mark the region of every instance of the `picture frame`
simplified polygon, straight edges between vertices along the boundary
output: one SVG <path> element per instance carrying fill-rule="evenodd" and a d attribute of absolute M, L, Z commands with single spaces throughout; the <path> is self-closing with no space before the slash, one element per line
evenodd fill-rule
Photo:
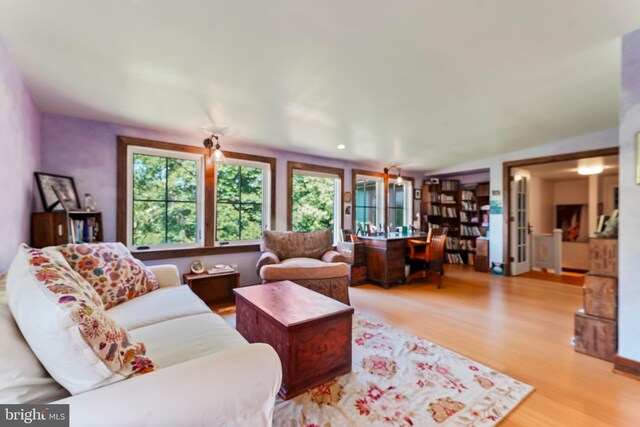
<path fill-rule="evenodd" d="M 421 200 L 422 196 L 422 190 L 420 189 L 414 189 L 414 199 L 417 200 Z"/>
<path fill-rule="evenodd" d="M 345 193 L 344 191 L 344 203 L 350 203 L 352 200 L 352 193 L 350 191 L 346 191 Z"/>
<path fill-rule="evenodd" d="M 44 211 L 49 212 L 55 210 L 80 210 L 81 206 L 73 177 L 47 173 L 38 172 L 34 172 Z M 58 195 L 55 190 L 60 194 Z"/>
<path fill-rule="evenodd" d="M 342 229 L 341 232 L 341 237 L 343 242 L 348 242 L 352 241 L 353 230 L 351 229 Z"/>

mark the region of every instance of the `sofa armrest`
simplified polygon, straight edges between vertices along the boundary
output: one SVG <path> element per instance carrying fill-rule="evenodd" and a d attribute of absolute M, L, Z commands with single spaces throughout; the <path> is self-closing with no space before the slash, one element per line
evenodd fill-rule
<path fill-rule="evenodd" d="M 252 344 L 216 353 L 125 380 L 64 399 L 53 403 L 70 404 L 70 426 L 127 426 L 271 426 L 275 399 L 281 384 L 282 373 L 280 360 L 273 348 L 265 344 Z"/>
<path fill-rule="evenodd" d="M 337 251 L 333 250 L 332 250 L 325 252 L 322 257 L 322 261 L 327 262 L 346 262 L 347 258 L 342 254 Z"/>
<path fill-rule="evenodd" d="M 159 287 L 163 288 L 164 287 L 180 286 L 182 283 L 180 277 L 179 272 L 176 266 L 172 264 L 166 264 L 162 265 L 149 266 L 147 267 L 155 276 L 158 281 Z"/>
<path fill-rule="evenodd" d="M 257 275 L 261 278 L 260 272 L 261 268 L 266 265 L 274 264 L 278 264 L 280 263 L 280 259 L 279 258 L 275 253 L 266 251 L 268 252 L 263 252 L 257 263 L 256 270 Z"/>

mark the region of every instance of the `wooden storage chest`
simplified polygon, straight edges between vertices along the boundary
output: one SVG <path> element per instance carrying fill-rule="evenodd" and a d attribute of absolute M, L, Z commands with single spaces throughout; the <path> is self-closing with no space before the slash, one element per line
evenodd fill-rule
<path fill-rule="evenodd" d="M 590 240 L 590 273 L 594 275 L 608 276 L 613 277 L 618 277 L 618 239 L 600 239 L 594 238 Z"/>
<path fill-rule="evenodd" d="M 584 310 L 587 315 L 599 317 L 611 320 L 617 320 L 617 278 L 600 276 L 589 274 L 585 278 L 585 282 L 583 288 L 584 306 Z"/>
<path fill-rule="evenodd" d="M 591 316 L 585 313 L 581 308 L 575 315 L 575 350 L 579 352 L 610 361 L 612 361 L 617 352 L 617 322 L 612 320 Z"/>
<path fill-rule="evenodd" d="M 283 281 L 238 288 L 234 290 L 236 297 L 236 327 L 239 333 L 251 343 L 258 342 L 267 343 L 274 348 L 281 360 L 283 373 L 282 385 L 279 394 L 285 400 L 289 399 L 351 370 L 352 354 L 352 320 L 353 308 L 289 281 Z"/>

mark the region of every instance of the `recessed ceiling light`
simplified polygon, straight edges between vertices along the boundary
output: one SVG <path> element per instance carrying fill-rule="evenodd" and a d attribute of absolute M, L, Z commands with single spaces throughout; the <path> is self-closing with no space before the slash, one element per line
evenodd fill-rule
<path fill-rule="evenodd" d="M 341 144 L 336 147 L 340 150 L 343 150 L 347 147 L 343 144 Z"/>

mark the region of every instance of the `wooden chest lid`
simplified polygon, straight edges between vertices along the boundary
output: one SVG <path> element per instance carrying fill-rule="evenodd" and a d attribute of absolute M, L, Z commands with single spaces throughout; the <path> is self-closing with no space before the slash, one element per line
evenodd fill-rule
<path fill-rule="evenodd" d="M 289 281 L 281 281 L 238 288 L 234 289 L 236 296 L 241 298 L 279 323 L 286 328 L 319 320 L 338 315 L 353 314 L 354 308 Z"/>

